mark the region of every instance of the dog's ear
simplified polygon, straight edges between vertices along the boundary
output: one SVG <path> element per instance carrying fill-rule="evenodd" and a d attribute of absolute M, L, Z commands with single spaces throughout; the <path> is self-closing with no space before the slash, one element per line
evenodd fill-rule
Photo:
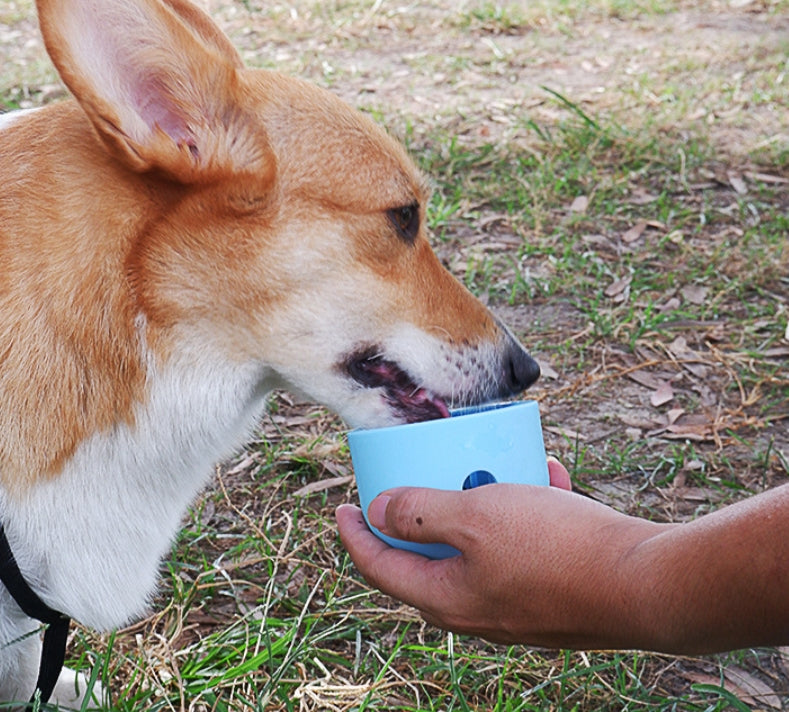
<path fill-rule="evenodd" d="M 227 37 L 208 15 L 189 0 L 162 0 L 165 4 L 205 42 L 211 46 L 237 68 L 243 68 L 243 61 L 235 48 Z"/>
<path fill-rule="evenodd" d="M 211 19 L 186 0 L 37 0 L 39 19 L 46 47 L 64 82 L 79 101 L 110 152 L 134 171 L 158 170 L 183 183 L 199 182 L 237 171 L 267 172 L 273 160 L 263 130 L 240 109 L 238 71 L 242 64 L 239 55 Z"/>

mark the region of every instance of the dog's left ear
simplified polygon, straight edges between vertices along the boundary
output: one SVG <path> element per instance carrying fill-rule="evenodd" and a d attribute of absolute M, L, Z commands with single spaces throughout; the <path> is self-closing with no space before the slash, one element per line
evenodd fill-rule
<path fill-rule="evenodd" d="M 186 0 L 37 0 L 39 19 L 46 47 L 62 78 L 82 106 L 111 154 L 135 171 L 159 170 L 182 183 L 194 183 L 241 171 L 263 175 L 273 170 L 273 160 L 262 128 L 239 110 L 237 72 L 242 64 L 238 53 L 210 18 Z"/>

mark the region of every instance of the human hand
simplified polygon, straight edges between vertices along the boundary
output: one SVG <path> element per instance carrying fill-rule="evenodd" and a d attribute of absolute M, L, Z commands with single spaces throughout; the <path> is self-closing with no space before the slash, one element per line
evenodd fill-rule
<path fill-rule="evenodd" d="M 497 642 L 518 642 L 549 647 L 625 647 L 638 639 L 639 631 L 633 625 L 624 637 L 616 623 L 628 601 L 620 600 L 623 589 L 612 580 L 623 573 L 618 564 L 636 544 L 662 526 L 624 516 L 603 505 L 570 492 L 570 478 L 565 467 L 553 459 L 548 464 L 552 487 L 496 484 L 459 492 L 405 487 L 380 494 L 367 509 L 371 523 L 388 536 L 418 542 L 443 542 L 458 548 L 462 555 L 440 561 L 388 546 L 369 531 L 358 508 L 346 504 L 336 510 L 341 539 L 364 578 L 379 589 L 418 608 L 425 620 L 445 629 L 477 635 Z"/>

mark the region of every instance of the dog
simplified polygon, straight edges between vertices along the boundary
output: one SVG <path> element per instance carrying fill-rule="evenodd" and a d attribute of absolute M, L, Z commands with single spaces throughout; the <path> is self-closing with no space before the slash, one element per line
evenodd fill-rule
<path fill-rule="evenodd" d="M 425 224 L 427 184 L 400 144 L 375 123 L 320 87 L 275 72 L 247 69 L 228 39 L 204 12 L 184 0 L 37 0 L 39 23 L 48 53 L 73 98 L 41 108 L 0 117 L 0 518 L 20 574 L 45 605 L 98 630 L 120 627 L 144 613 L 157 583 L 157 569 L 191 501 L 210 478 L 214 463 L 230 456 L 253 430 L 272 388 L 286 388 L 330 407 L 351 426 L 375 427 L 447 416 L 449 408 L 511 397 L 532 384 L 540 369 L 504 325 L 445 270 L 429 245 Z M 38 626 L 0 585 L 0 702 L 26 700 L 34 691 L 41 652 Z M 65 668 L 56 683 L 52 700 L 64 706 L 81 705 L 85 679 Z"/>

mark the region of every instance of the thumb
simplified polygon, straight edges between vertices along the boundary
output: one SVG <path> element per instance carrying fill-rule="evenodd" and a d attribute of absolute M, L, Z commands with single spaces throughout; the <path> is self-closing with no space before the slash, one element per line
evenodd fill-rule
<path fill-rule="evenodd" d="M 468 504 L 465 500 L 464 492 L 412 487 L 389 490 L 378 495 L 369 505 L 367 514 L 369 522 L 383 533 L 394 538 L 421 543 L 431 543 L 436 542 L 452 544 L 460 532 L 465 513 L 468 514 Z"/>
<path fill-rule="evenodd" d="M 572 483 L 570 474 L 567 470 L 555 457 L 549 456 L 547 459 L 548 471 L 549 469 L 550 486 L 570 491 L 572 490 Z"/>

